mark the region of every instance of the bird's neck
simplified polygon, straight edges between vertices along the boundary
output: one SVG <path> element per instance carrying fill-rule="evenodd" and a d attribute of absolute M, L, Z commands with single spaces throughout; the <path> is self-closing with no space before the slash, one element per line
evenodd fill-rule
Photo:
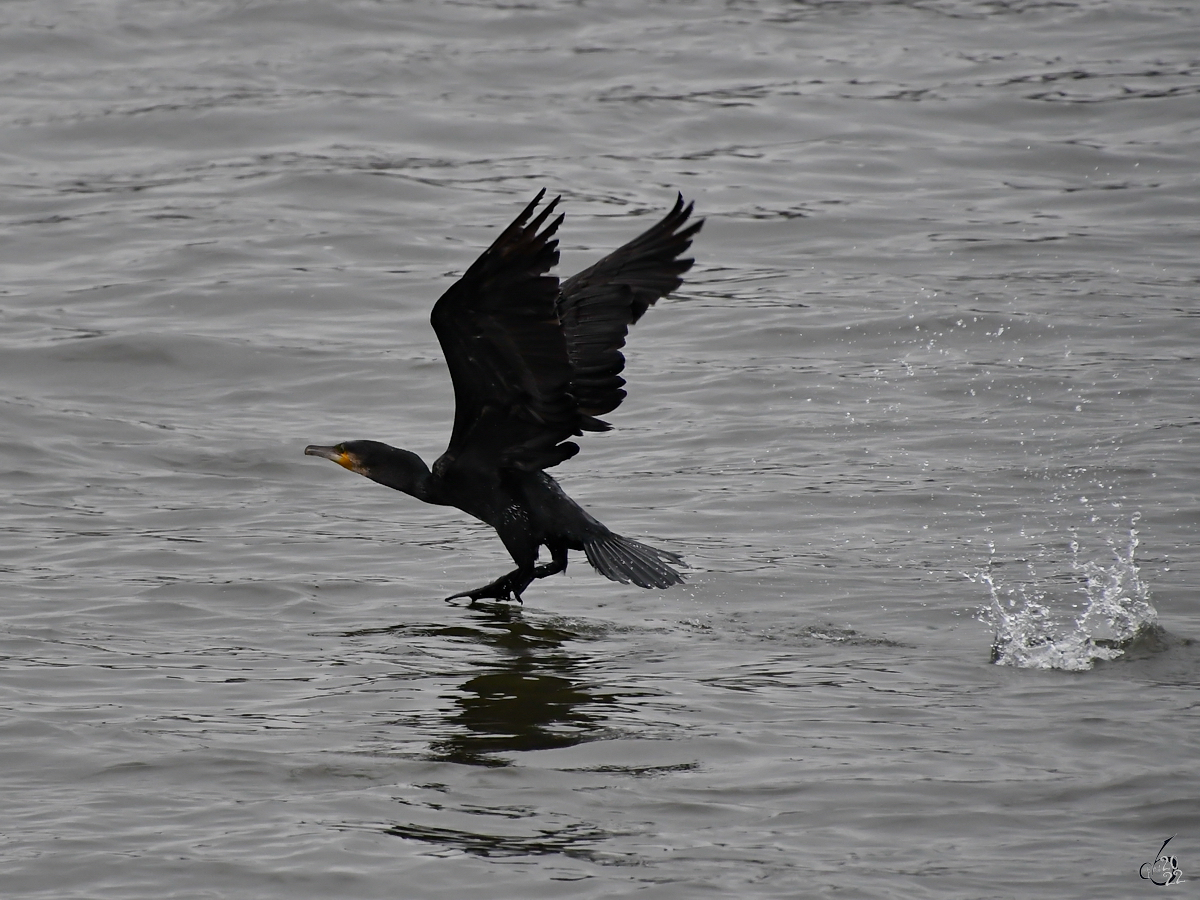
<path fill-rule="evenodd" d="M 382 462 L 373 466 L 369 472 L 364 473 L 370 478 L 382 484 L 410 495 L 425 502 L 437 502 L 433 498 L 434 489 L 432 473 L 424 461 L 418 456 L 410 451 L 389 447 Z"/>

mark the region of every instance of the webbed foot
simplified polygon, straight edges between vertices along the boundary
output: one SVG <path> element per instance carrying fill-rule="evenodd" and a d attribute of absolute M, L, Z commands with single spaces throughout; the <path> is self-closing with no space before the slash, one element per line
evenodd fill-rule
<path fill-rule="evenodd" d="M 481 599 L 494 599 L 498 601 L 514 601 L 523 605 L 521 593 L 528 584 L 528 580 L 522 579 L 518 573 L 510 573 L 485 586 L 476 589 L 458 593 L 446 598 L 446 603 L 462 598 L 469 598 L 472 607 Z"/>

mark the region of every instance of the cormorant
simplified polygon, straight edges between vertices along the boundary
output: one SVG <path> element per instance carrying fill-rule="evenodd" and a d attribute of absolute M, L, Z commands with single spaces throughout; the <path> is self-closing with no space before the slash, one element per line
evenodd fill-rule
<path fill-rule="evenodd" d="M 563 283 L 548 273 L 560 258 L 554 234 L 563 220 L 562 214 L 546 224 L 560 197 L 533 215 L 545 192 L 544 188 L 435 304 L 430 318 L 454 382 L 455 412 L 449 446 L 430 469 L 416 454 L 368 439 L 306 448 L 304 454 L 319 456 L 425 502 L 456 507 L 494 527 L 518 568 L 482 587 L 446 598 L 517 600 L 532 581 L 566 570 L 569 549 L 582 550 L 593 567 L 611 580 L 647 588 L 667 588 L 683 581 L 672 565 L 683 558 L 613 533 L 570 498 L 545 470 L 577 454 L 579 447 L 569 438 L 612 427 L 597 417 L 617 408 L 625 397 L 623 348 L 628 329 L 657 300 L 679 287 L 694 260 L 681 258 L 704 221 L 687 224 L 693 208 L 679 196 L 672 210 L 655 226 Z M 539 546 L 548 548 L 551 561 L 537 566 Z"/>

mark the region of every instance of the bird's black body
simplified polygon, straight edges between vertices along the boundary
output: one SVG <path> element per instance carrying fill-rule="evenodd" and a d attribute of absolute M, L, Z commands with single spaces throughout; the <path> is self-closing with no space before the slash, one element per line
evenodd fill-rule
<path fill-rule="evenodd" d="M 545 470 L 579 452 L 571 437 L 611 427 L 597 417 L 615 409 L 625 397 L 622 348 L 628 328 L 658 299 L 678 287 L 693 260 L 680 258 L 703 221 L 687 224 L 692 208 L 681 199 L 660 223 L 563 284 L 547 273 L 558 260 L 556 232 L 563 216 L 546 223 L 558 199 L 533 216 L 543 191 L 435 304 L 431 320 L 445 354 L 454 385 L 456 409 L 449 446 L 430 469 L 416 454 L 373 441 L 349 441 L 332 447 L 309 445 L 304 453 L 331 459 L 349 469 L 429 503 L 456 507 L 494 527 L 519 568 L 489 584 L 451 597 L 517 599 L 532 580 L 565 570 L 568 550 L 583 550 L 594 567 L 611 580 L 664 589 L 683 580 L 670 564 L 681 562 L 679 557 L 613 533 L 568 497 Z M 536 565 L 540 546 L 548 548 L 552 561 Z"/>

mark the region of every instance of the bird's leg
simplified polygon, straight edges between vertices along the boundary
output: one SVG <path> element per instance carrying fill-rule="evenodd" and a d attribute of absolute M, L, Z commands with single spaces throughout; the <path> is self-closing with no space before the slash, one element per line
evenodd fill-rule
<path fill-rule="evenodd" d="M 462 598 L 469 598 L 472 606 L 480 599 L 489 598 L 504 601 L 511 600 L 522 603 L 521 595 L 534 577 L 534 570 L 530 567 L 517 569 L 482 587 L 473 590 L 461 592 L 446 598 L 447 602 Z"/>
<path fill-rule="evenodd" d="M 476 589 L 459 593 L 445 599 L 449 601 L 465 597 L 470 599 L 472 607 L 479 599 L 490 598 L 503 601 L 510 600 L 522 603 L 521 594 L 535 578 L 535 566 L 539 545 L 526 528 L 518 527 L 525 520 L 514 518 L 502 525 L 515 527 L 497 527 L 497 532 L 512 557 L 518 568 L 488 584 Z"/>
<path fill-rule="evenodd" d="M 551 551 L 552 559 L 550 563 L 545 564 L 535 567 L 533 574 L 534 578 L 544 578 L 565 571 L 567 564 L 568 548 L 565 546 L 551 546 L 547 545 Z"/>

